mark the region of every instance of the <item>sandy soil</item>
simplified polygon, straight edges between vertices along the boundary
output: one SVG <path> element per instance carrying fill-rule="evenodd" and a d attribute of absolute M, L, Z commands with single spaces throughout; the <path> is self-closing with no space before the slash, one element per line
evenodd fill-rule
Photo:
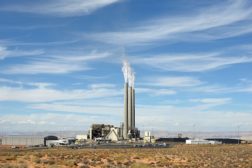
<path fill-rule="evenodd" d="M 128 149 L 76 149 L 58 148 L 34 150 L 18 149 L 0 148 L 0 167 L 3 168 L 11 167 L 30 168 L 48 168 L 61 168 L 76 167 L 83 168 L 87 167 L 91 168 L 100 167 L 131 167 L 135 168 L 146 167 L 192 167 L 199 168 L 197 167 L 228 168 L 238 167 L 245 168 L 252 168 L 252 145 L 178 145 L 171 148 L 153 149 L 142 148 Z"/>

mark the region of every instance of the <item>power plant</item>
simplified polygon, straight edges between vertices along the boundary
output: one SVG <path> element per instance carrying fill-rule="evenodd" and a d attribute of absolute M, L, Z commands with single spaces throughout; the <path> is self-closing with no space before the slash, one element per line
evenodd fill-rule
<path fill-rule="evenodd" d="M 135 78 L 135 74 L 129 63 L 125 60 L 123 63 L 122 71 L 124 76 L 124 121 L 121 125 L 120 127 L 114 127 L 113 125 L 97 124 L 93 124 L 90 129 L 89 131 L 89 135 L 90 139 L 102 141 L 101 140 L 107 141 L 108 140 L 131 140 L 135 141 L 139 139 L 140 137 L 140 132 L 135 126 L 135 90 L 134 86 Z"/>

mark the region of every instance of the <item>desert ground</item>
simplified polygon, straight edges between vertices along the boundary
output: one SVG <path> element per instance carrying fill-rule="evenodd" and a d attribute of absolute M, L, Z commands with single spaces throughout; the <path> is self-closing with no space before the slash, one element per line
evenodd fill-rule
<path fill-rule="evenodd" d="M 168 148 L 142 148 L 120 149 L 76 149 L 62 148 L 40 149 L 20 149 L 0 148 L 0 167 L 3 168 L 15 167 L 24 168 L 48 168 L 66 168 L 71 167 L 75 168 L 77 167 L 81 168 L 108 167 L 113 167 L 117 168 L 124 167 L 140 168 L 157 167 L 172 167 L 176 168 L 181 167 L 192 167 L 197 168 L 201 167 L 224 168 L 252 168 L 252 145 L 245 144 L 247 145 L 178 145 Z"/>

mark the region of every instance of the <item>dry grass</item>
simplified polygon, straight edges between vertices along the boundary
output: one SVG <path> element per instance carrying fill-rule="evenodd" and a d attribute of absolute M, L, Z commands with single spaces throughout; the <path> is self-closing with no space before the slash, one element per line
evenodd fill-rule
<path fill-rule="evenodd" d="M 235 168 L 239 167 L 244 168 L 252 168 L 252 145 L 183 145 L 179 145 L 171 148 L 151 149 L 144 148 L 126 149 L 72 149 L 60 148 L 56 149 L 30 150 L 23 149 L 18 151 L 9 149 L 0 149 L 0 167 L 3 168 L 11 167 L 30 168 L 34 167 L 51 168 L 77 168 L 75 167 L 84 168 L 100 167 L 109 168 L 127 167 L 138 168 L 161 167 L 189 167 L 224 168 L 226 167 L 231 168 Z"/>

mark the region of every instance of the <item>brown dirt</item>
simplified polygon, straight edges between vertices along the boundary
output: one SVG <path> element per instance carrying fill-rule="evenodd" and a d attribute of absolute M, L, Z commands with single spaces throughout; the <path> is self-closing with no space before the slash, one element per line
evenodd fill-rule
<path fill-rule="evenodd" d="M 0 148 L 0 168 L 14 167 L 31 168 L 37 167 L 40 168 L 66 168 L 70 167 L 77 168 L 83 168 L 87 167 L 91 168 L 100 167 L 131 167 L 135 168 L 140 167 L 195 167 L 226 168 L 224 167 L 232 168 L 236 167 L 247 168 L 252 168 L 252 145 L 183 145 L 179 145 L 171 148 L 153 149 L 142 148 L 130 149 L 74 149 L 58 148 L 34 150 L 21 149 L 15 150 L 7 148 Z"/>

